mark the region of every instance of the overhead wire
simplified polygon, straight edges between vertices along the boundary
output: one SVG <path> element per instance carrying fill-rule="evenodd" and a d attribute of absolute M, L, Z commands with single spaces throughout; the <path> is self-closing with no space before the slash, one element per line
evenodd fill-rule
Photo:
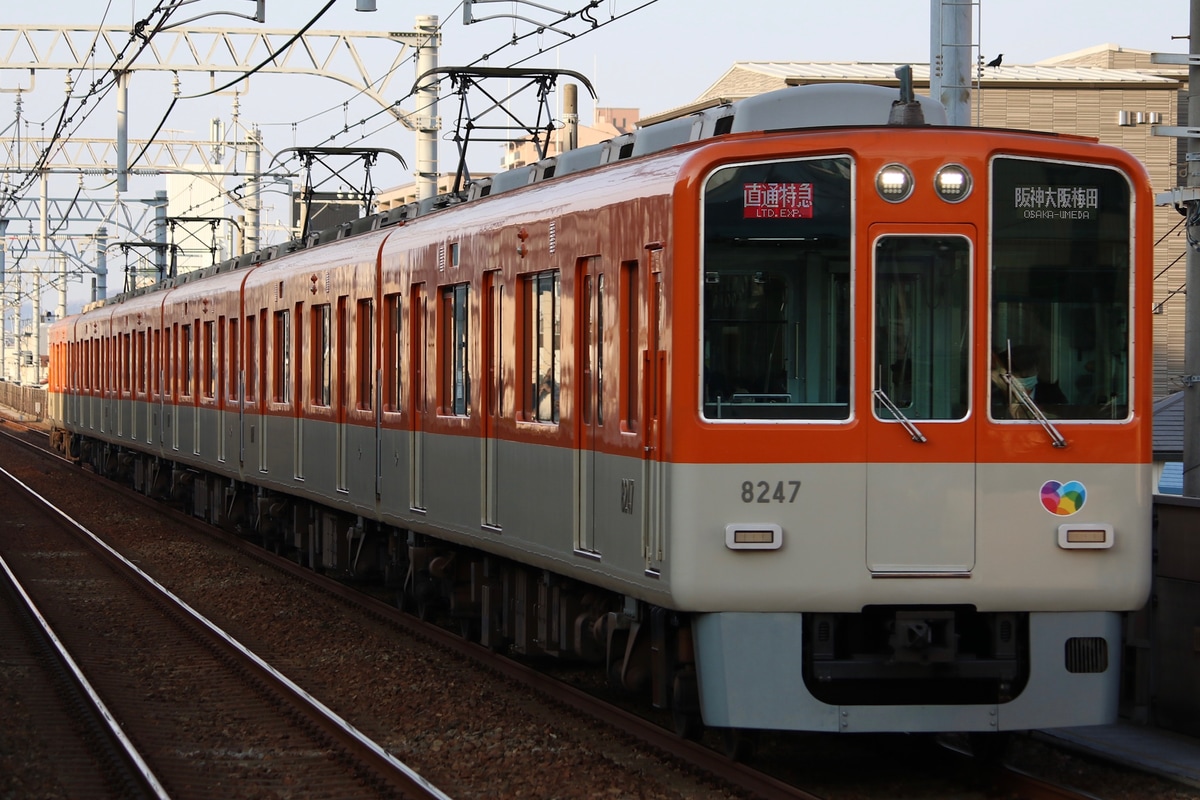
<path fill-rule="evenodd" d="M 74 121 L 74 116 L 68 116 L 73 97 L 69 95 L 60 108 L 53 132 L 47 140 L 36 161 L 26 173 L 24 179 L 0 198 L 0 214 L 4 213 L 10 205 L 15 204 L 17 198 L 25 192 L 45 169 L 52 155 L 60 147 L 66 127 Z M 128 60 L 131 64 L 149 44 L 149 37 L 141 36 L 141 31 L 160 13 L 164 13 L 164 22 L 175 8 L 171 7 L 164 9 L 164 4 L 168 0 L 160 0 L 145 19 L 138 23 L 125 46 L 105 71 L 104 75 L 112 75 L 115 84 L 116 66 L 125 61 L 128 50 L 135 40 L 141 39 L 142 44 Z M 99 88 L 104 76 L 99 80 L 94 82 L 88 92 L 79 100 L 81 109 L 87 105 L 89 99 Z M 111 88 L 111 84 L 103 89 L 105 93 Z"/>
<path fill-rule="evenodd" d="M 558 20 L 521 35 L 514 34 L 512 38 L 499 47 L 483 54 L 466 66 L 477 66 L 488 61 L 494 56 L 508 48 L 516 46 L 522 41 L 536 35 L 540 35 L 545 29 L 577 17 L 583 19 L 585 12 L 600 5 L 601 0 L 590 0 L 581 10 L 565 13 Z M 612 14 L 604 22 L 593 20 L 593 26 L 581 33 L 568 37 L 548 47 L 539 48 L 538 52 L 512 62 L 509 66 L 516 66 L 527 62 L 531 59 L 544 54 L 630 15 L 658 2 L 658 0 L 646 0 L 642 3 L 621 14 Z M 400 106 L 403 101 L 414 97 L 412 90 L 389 106 L 381 109 L 359 120 L 358 125 L 362 125 Z M 329 135 L 315 146 L 323 146 L 349 131 L 349 125 L 344 124 L 342 129 Z M 371 136 L 375 136 L 395 124 L 394 119 L 389 124 L 365 134 L 352 141 L 361 141 Z M 453 96 L 454 92 L 450 91 L 438 96 L 438 103 Z M 345 104 L 340 104 L 320 113 L 321 115 L 331 112 Z M 428 109 L 417 108 L 412 113 L 417 116 Z M 349 99 L 352 100 L 361 94 L 361 90 Z M 455 6 L 456 10 L 462 6 L 462 1 Z M 438 33 L 443 26 L 439 25 Z"/>
<path fill-rule="evenodd" d="M 225 90 L 250 77 L 272 62 L 298 40 L 327 13 L 337 0 L 328 0 L 325 6 L 311 19 L 282 45 L 273 51 L 254 67 L 223 85 L 198 94 L 174 97 L 152 134 L 136 157 L 130 160 L 129 165 L 130 169 L 142 158 L 167 121 L 179 100 L 190 100 L 203 98 Z"/>

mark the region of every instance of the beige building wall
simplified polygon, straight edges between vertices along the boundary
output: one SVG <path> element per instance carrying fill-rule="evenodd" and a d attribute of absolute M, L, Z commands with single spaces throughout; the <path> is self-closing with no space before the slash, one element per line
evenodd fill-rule
<path fill-rule="evenodd" d="M 1089 136 L 1127 150 L 1146 166 L 1154 192 L 1165 192 L 1178 185 L 1176 140 L 1152 135 L 1150 120 L 1158 119 L 1160 124 L 1174 125 L 1178 114 L 1180 86 L 1120 88 L 1065 88 L 1053 85 L 1031 86 L 1008 85 L 988 84 L 975 96 L 983 127 L 1008 127 Z M 1184 333 L 1185 240 L 1181 216 L 1171 207 L 1155 208 L 1154 373 L 1154 397 L 1161 397 L 1182 388 Z M 1120 124 L 1122 110 L 1129 124 Z"/>

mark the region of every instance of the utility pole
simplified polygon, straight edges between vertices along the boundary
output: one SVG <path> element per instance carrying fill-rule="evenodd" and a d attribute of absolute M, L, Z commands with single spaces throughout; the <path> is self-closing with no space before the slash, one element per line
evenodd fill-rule
<path fill-rule="evenodd" d="M 1186 282 L 1188 289 L 1185 299 L 1185 348 L 1184 359 L 1186 394 L 1184 400 L 1184 436 L 1183 495 L 1195 497 L 1200 496 L 1200 280 L 1200 255 L 1194 245 L 1189 245 L 1186 255 Z M 1200 194 L 1200 137 L 1200 101 L 1200 0 L 1191 0 L 1190 6 L 1189 43 L 1188 128 L 1194 131 L 1186 139 L 1187 188 Z M 1187 211 L 1188 241 L 1195 242 L 1200 234 L 1200 199 L 1192 199 L 1184 205 Z"/>
<path fill-rule="evenodd" d="M 949 125 L 968 126 L 971 121 L 971 88 L 973 9 L 978 0 L 931 0 L 930 19 L 931 23 L 930 96 L 946 108 Z"/>
<path fill-rule="evenodd" d="M 416 148 L 417 152 L 416 175 L 417 200 L 422 200 L 434 197 L 438 194 L 438 161 L 437 144 L 440 121 L 438 117 L 438 79 L 430 72 L 438 67 L 440 38 L 437 15 L 416 17 L 416 27 L 419 32 L 428 32 L 428 38 L 422 43 L 417 43 L 416 73 L 418 77 L 427 76 L 425 83 L 417 88 L 416 94 L 417 112 Z"/>
<path fill-rule="evenodd" d="M 260 229 L 260 204 L 261 154 L 261 134 L 259 128 L 253 127 L 249 135 L 246 156 L 246 170 L 249 175 L 245 185 L 245 229 L 243 243 L 244 249 L 240 252 L 253 252 L 259 249 L 261 236 Z"/>
<path fill-rule="evenodd" d="M 1184 215 L 1187 232 L 1184 352 L 1184 367 L 1183 496 L 1200 497 L 1200 255 L 1196 243 L 1200 238 L 1200 0 L 1190 0 L 1189 51 L 1187 55 L 1159 53 L 1151 53 L 1152 64 L 1188 65 L 1187 122 L 1185 126 L 1153 126 L 1151 134 L 1186 139 L 1186 186 L 1156 195 L 1157 205 L 1172 205 Z"/>
<path fill-rule="evenodd" d="M 8 218 L 0 217 L 0 380 L 5 380 L 7 375 L 7 346 L 8 324 L 8 309 L 5 267 L 7 248 L 6 234 L 9 222 Z"/>

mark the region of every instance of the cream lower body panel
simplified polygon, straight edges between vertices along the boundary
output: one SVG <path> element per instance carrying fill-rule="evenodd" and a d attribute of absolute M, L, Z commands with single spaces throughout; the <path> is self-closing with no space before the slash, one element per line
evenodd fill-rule
<path fill-rule="evenodd" d="M 820 701 L 809 692 L 802 675 L 803 653 L 802 614 L 719 613 L 698 615 L 692 620 L 702 713 L 706 725 L 731 728 L 842 732 L 870 732 L 1009 731 L 1112 723 L 1116 719 L 1119 688 L 1121 640 L 1121 614 L 1110 612 L 1048 612 L 1029 615 L 1030 677 L 1023 691 L 1014 699 L 1003 704 L 958 705 L 831 705 Z M 1106 671 L 1098 673 L 1070 673 L 1065 664 L 1066 641 L 1073 637 L 1101 637 L 1106 639 L 1110 658 Z"/>

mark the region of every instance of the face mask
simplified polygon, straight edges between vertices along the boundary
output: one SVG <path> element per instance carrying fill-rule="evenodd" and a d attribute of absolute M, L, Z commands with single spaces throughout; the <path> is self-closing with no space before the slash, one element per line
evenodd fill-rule
<path fill-rule="evenodd" d="M 1038 379 L 1037 374 L 1025 377 L 1016 377 L 1016 379 L 1027 393 L 1032 392 L 1038 383 Z"/>

